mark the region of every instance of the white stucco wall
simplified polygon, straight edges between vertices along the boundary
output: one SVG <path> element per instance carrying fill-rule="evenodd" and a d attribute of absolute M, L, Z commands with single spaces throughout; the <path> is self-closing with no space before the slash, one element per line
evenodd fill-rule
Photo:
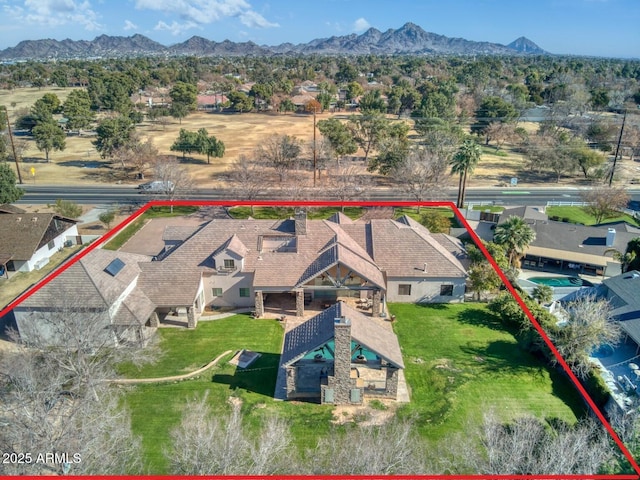
<path fill-rule="evenodd" d="M 209 305 L 220 306 L 250 307 L 254 305 L 254 291 L 252 287 L 253 279 L 253 273 L 236 271 L 234 274 L 224 275 L 219 274 L 210 276 L 205 279 L 205 286 L 204 290 L 205 298 L 205 304 Z M 222 288 L 223 292 L 222 296 L 213 297 L 212 288 Z M 240 288 L 249 288 L 249 297 L 240 297 Z"/>
<path fill-rule="evenodd" d="M 399 277 L 388 278 L 387 284 L 386 301 L 390 302 L 409 303 L 453 303 L 462 302 L 464 298 L 465 284 L 465 279 L 437 278 L 432 278 L 424 279 L 412 277 L 403 278 Z M 440 296 L 441 285 L 447 285 L 453 284 L 453 296 Z M 399 295 L 398 292 L 400 284 L 404 285 L 411 284 L 411 295 Z"/>
<path fill-rule="evenodd" d="M 38 262 L 44 259 L 48 259 L 64 247 L 67 236 L 78 236 L 77 226 L 74 224 L 72 227 L 54 238 L 52 247 L 50 248 L 48 244 L 44 245 L 35 252 L 31 259 L 22 265 L 18 271 L 31 271 L 35 269 Z"/>

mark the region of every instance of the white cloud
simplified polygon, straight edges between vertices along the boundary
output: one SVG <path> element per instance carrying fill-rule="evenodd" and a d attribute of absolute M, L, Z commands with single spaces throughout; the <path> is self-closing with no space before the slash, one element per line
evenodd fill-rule
<path fill-rule="evenodd" d="M 142 10 L 149 10 L 158 11 L 170 15 L 176 15 L 183 23 L 174 21 L 170 26 L 163 22 L 159 22 L 156 28 L 162 24 L 162 28 L 175 26 L 179 28 L 191 25 L 190 29 L 197 25 L 206 25 L 220 20 L 224 18 L 233 17 L 239 18 L 242 24 L 254 28 L 260 28 L 279 27 L 277 23 L 270 22 L 261 15 L 253 10 L 250 4 L 244 0 L 136 0 L 136 8 Z"/>
<path fill-rule="evenodd" d="M 138 25 L 135 24 L 129 20 L 125 20 L 125 23 L 123 29 L 126 31 L 137 30 L 139 29 Z"/>
<path fill-rule="evenodd" d="M 370 28 L 371 26 L 368 21 L 364 18 L 361 17 L 356 20 L 353 25 L 353 31 L 357 32 L 364 31 Z"/>
<path fill-rule="evenodd" d="M 160 20 L 153 30 L 160 31 L 167 31 L 176 36 L 181 34 L 191 29 L 199 27 L 198 25 L 192 22 L 179 23 L 174 20 L 170 25 Z"/>
<path fill-rule="evenodd" d="M 43 25 L 54 27 L 70 24 L 82 25 L 87 30 L 98 30 L 103 27 L 99 22 L 99 16 L 92 8 L 88 0 L 79 1 L 75 0 L 25 0 L 22 8 L 16 5 L 12 6 L 4 5 L 4 11 L 15 20 L 21 22 L 32 25 Z"/>

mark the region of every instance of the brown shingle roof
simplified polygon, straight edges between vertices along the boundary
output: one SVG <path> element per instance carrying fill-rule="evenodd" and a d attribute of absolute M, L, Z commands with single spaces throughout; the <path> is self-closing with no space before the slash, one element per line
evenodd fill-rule
<path fill-rule="evenodd" d="M 57 236 L 75 224 L 73 220 L 50 213 L 17 213 L 0 215 L 0 253 L 12 255 L 14 260 L 29 260 L 37 250 L 44 244 L 45 236 L 49 230 L 50 235 Z"/>
<path fill-rule="evenodd" d="M 22 302 L 20 306 L 28 308 L 45 308 L 50 306 L 57 296 L 61 295 L 72 296 L 73 303 L 85 308 L 108 309 L 125 291 L 140 274 L 140 265 L 150 261 L 149 257 L 142 255 L 99 249 L 95 249 L 70 267 Z M 123 268 L 114 276 L 106 272 L 105 268 L 116 258 L 120 259 L 124 264 Z"/>
<path fill-rule="evenodd" d="M 286 366 L 296 361 L 314 349 L 330 340 L 334 335 L 334 319 L 344 317 L 351 321 L 351 335 L 352 339 L 400 369 L 404 367 L 402 356 L 396 335 L 391 331 L 383 328 L 373 320 L 342 302 L 339 302 L 286 333 L 284 341 L 281 364 Z"/>

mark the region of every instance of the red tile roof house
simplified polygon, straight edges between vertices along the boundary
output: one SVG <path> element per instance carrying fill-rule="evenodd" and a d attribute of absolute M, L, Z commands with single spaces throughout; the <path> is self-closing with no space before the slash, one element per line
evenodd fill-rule
<path fill-rule="evenodd" d="M 49 262 L 50 257 L 63 248 L 67 241 L 75 242 L 78 232 L 75 220 L 51 213 L 27 213 L 17 207 L 0 205 L 0 269 L 3 275 L 10 276 L 16 272 L 27 272 L 39 269 Z"/>

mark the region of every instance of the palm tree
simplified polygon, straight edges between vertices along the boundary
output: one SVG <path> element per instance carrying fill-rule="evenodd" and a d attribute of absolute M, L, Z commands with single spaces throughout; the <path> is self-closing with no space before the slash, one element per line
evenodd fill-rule
<path fill-rule="evenodd" d="M 612 248 L 606 250 L 603 254 L 605 257 L 608 253 L 612 253 L 612 258 L 621 264 L 621 272 L 625 273 L 630 270 L 630 266 L 636 258 L 636 252 L 632 250 L 624 253 Z"/>
<path fill-rule="evenodd" d="M 462 208 L 464 204 L 464 198 L 465 194 L 467 177 L 472 173 L 480 158 L 481 152 L 480 146 L 474 140 L 465 140 L 453 157 L 450 163 L 452 164 L 451 174 L 459 174 L 459 182 L 457 204 L 457 208 Z"/>
<path fill-rule="evenodd" d="M 494 242 L 504 246 L 507 254 L 510 265 L 517 268 L 519 264 L 519 258 L 529 245 L 536 237 L 535 231 L 521 218 L 516 216 L 510 216 L 505 222 L 497 226 L 494 235 Z"/>

